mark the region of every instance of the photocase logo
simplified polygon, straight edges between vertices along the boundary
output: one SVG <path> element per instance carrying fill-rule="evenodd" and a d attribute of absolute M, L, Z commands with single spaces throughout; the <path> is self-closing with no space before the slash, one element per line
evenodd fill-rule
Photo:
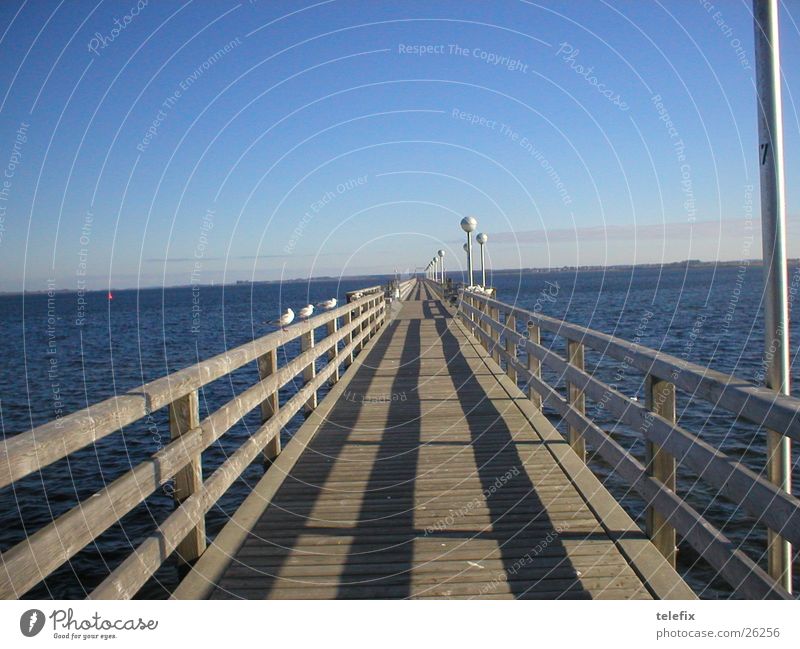
<path fill-rule="evenodd" d="M 23 635 L 27 637 L 34 637 L 41 631 L 45 623 L 45 616 L 43 612 L 37 609 L 30 609 L 22 614 L 20 621 L 20 629 Z"/>

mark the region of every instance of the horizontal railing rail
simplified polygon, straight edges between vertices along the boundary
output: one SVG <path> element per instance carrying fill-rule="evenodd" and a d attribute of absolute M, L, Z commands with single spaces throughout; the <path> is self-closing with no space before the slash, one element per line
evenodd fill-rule
<path fill-rule="evenodd" d="M 676 472 L 684 466 L 753 519 L 794 544 L 800 544 L 800 500 L 676 423 L 675 389 L 687 392 L 691 399 L 701 399 L 759 425 L 797 437 L 800 400 L 773 392 L 738 379 L 615 337 L 513 306 L 480 294 L 461 291 L 458 312 L 463 323 L 499 364 L 501 360 L 510 376 L 523 386 L 537 406 L 547 405 L 557 412 L 567 424 L 567 438 L 574 451 L 584 460 L 586 443 L 646 502 L 647 533 L 665 557 L 675 566 L 676 533 L 681 535 L 739 594 L 751 598 L 791 598 L 790 594 L 756 562 L 676 493 Z M 641 404 L 589 373 L 584 366 L 584 349 L 591 349 L 642 371 L 645 377 L 646 403 Z M 588 416 L 585 399 L 589 399 L 642 436 L 648 450 L 643 464 L 605 432 Z M 566 339 L 566 353 L 562 356 L 540 342 L 542 330 Z M 542 366 L 549 368 L 567 385 L 564 395 L 542 379 Z M 524 353 L 527 363 L 520 362 L 520 352 Z M 517 323 L 524 323 L 523 332 L 518 331 Z"/>
<path fill-rule="evenodd" d="M 412 278 L 399 283 L 400 300 L 404 300 L 408 297 L 412 290 L 416 286 L 417 282 L 416 278 Z"/>
<path fill-rule="evenodd" d="M 377 294 L 385 291 L 384 287 L 380 285 L 374 285 L 366 288 L 349 291 L 345 293 L 346 299 L 347 302 L 351 302 L 355 299 L 359 299 L 364 296 Z"/>
<path fill-rule="evenodd" d="M 167 406 L 172 441 L 146 460 L 1 554 L 0 598 L 19 598 L 83 549 L 167 482 L 174 481 L 175 510 L 89 596 L 95 598 L 131 598 L 174 552 L 183 563 L 198 558 L 206 548 L 205 515 L 260 453 L 270 461 L 280 453 L 280 432 L 298 412 L 316 408 L 318 390 L 328 381 L 338 381 L 341 365 L 348 366 L 367 341 L 384 325 L 386 312 L 383 292 L 371 292 L 348 304 L 282 330 L 267 335 L 239 347 L 61 419 L 58 426 L 51 422 L 7 439 L 0 455 L 0 487 L 9 485 Z M 256 362 L 260 380 L 200 421 L 198 389 L 251 362 Z M 200 455 L 246 415 L 260 406 L 263 424 L 204 481 Z M 279 348 L 300 338 L 301 352 L 281 367 L 277 363 Z M 279 403 L 278 390 L 302 374 L 305 384 L 284 404 Z M 314 331 L 324 326 L 328 334 L 316 341 Z M 320 358 L 327 358 L 327 364 L 317 373 L 316 366 Z"/>

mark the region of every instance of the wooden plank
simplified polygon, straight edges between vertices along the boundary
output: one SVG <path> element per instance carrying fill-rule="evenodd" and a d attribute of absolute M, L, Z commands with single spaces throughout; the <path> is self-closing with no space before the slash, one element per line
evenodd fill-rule
<path fill-rule="evenodd" d="M 664 517 L 717 571 L 734 589 L 736 593 L 746 598 L 761 599 L 786 599 L 792 597 L 771 579 L 758 565 L 691 507 L 674 493 L 648 476 L 645 468 L 610 437 L 597 427 L 582 414 L 573 409 L 551 388 L 544 383 L 531 379 L 542 395 L 544 404 L 554 408 L 569 422 L 578 427 L 583 426 L 583 435 L 603 459 L 615 468 L 615 472 L 636 490 L 648 504 L 659 510 Z"/>
<path fill-rule="evenodd" d="M 262 381 L 277 373 L 277 350 L 271 350 L 257 359 L 259 376 Z M 279 391 L 276 389 L 261 402 L 261 406 L 262 424 L 266 422 L 279 411 Z M 265 447 L 263 453 L 265 461 L 270 462 L 281 452 L 281 442 L 280 435 L 276 435 Z"/>
<path fill-rule="evenodd" d="M 281 367 L 274 373 L 236 396 L 201 422 L 206 447 L 218 439 L 246 414 L 257 407 L 271 394 L 277 391 L 284 385 L 289 382 L 308 365 L 314 363 L 319 354 L 325 353 L 336 341 L 330 338 L 325 338 L 320 343 L 302 352 L 287 364 Z M 361 321 L 354 321 L 350 326 L 352 330 L 360 330 Z M 337 337 L 342 337 L 347 333 L 347 329 L 342 329 L 337 332 Z"/>
<path fill-rule="evenodd" d="M 19 599 L 34 586 L 99 536 L 156 490 L 168 482 L 178 469 L 186 465 L 202 448 L 202 431 L 198 428 L 182 435 L 178 440 L 170 443 L 153 456 L 90 497 L 5 552 L 0 560 L 0 599 Z"/>
<path fill-rule="evenodd" d="M 308 385 L 312 383 L 316 374 L 316 356 L 309 364 L 305 366 L 302 373 L 305 385 Z M 311 351 L 315 345 L 315 335 L 313 330 L 304 333 L 301 339 L 301 351 L 306 352 Z M 305 404 L 304 409 L 308 412 L 312 411 L 318 406 L 318 398 L 316 390 L 313 390 L 311 395 Z"/>
<path fill-rule="evenodd" d="M 528 374 L 528 380 L 542 394 L 544 403 L 557 410 L 571 424 L 583 428 L 583 434 L 590 437 L 597 452 L 654 507 L 658 508 L 668 522 L 674 526 L 718 571 L 735 589 L 746 597 L 783 599 L 790 596 L 777 585 L 748 557 L 676 495 L 651 479 L 647 478 L 645 469 L 615 442 L 601 431 L 581 413 L 571 407 L 548 385 Z M 571 379 L 584 377 L 588 380 L 581 387 L 592 385 L 593 379 L 576 368 L 572 368 L 561 358 L 561 370 Z M 526 372 L 520 365 L 517 371 Z M 606 386 L 605 398 L 609 397 Z"/>
<path fill-rule="evenodd" d="M 650 411 L 670 422 L 676 422 L 676 398 L 674 385 L 648 374 L 645 385 L 646 408 Z M 675 530 L 653 506 L 646 509 L 646 527 L 648 535 L 656 547 L 671 565 L 675 568 L 677 555 L 677 540 Z M 646 445 L 646 464 L 649 475 L 661 482 L 668 490 L 676 491 L 676 475 L 677 467 L 675 457 L 657 444 L 647 440 Z"/>
<path fill-rule="evenodd" d="M 543 363 L 582 389 L 591 400 L 604 403 L 609 413 L 619 417 L 622 422 L 641 432 L 647 440 L 660 446 L 701 476 L 704 481 L 719 489 L 721 493 L 769 528 L 775 530 L 795 544 L 800 543 L 800 501 L 727 456 L 697 436 L 669 421 L 648 411 L 644 406 L 582 371 L 569 365 L 566 360 L 548 349 L 529 340 L 525 344 L 527 353 L 535 356 Z M 539 384 L 535 377 L 522 368 L 534 387 Z"/>
<path fill-rule="evenodd" d="M 541 362 L 532 354 L 526 352 L 527 362 L 527 368 L 530 373 L 537 378 L 541 378 Z M 537 345 L 541 344 L 540 335 L 540 329 L 536 324 L 529 320 L 527 324 L 527 334 L 528 340 Z M 528 397 L 536 408 L 541 409 L 541 397 L 533 388 L 528 387 Z"/>
<path fill-rule="evenodd" d="M 169 406 L 169 425 L 172 439 L 176 440 L 200 426 L 198 392 L 194 391 L 178 399 Z M 201 488 L 203 480 L 201 459 L 201 455 L 198 451 L 190 459 L 188 463 L 175 474 L 173 499 L 178 506 Z M 206 548 L 206 537 L 205 520 L 201 516 L 196 524 L 179 543 L 176 549 L 179 560 L 184 563 L 190 563 L 199 557 Z"/>
<path fill-rule="evenodd" d="M 406 401 L 368 404 L 340 398 L 313 437 L 299 440 L 290 475 L 264 479 L 270 486 L 247 511 L 248 524 L 237 521 L 236 547 L 224 545 L 223 552 L 236 554 L 224 572 L 218 565 L 204 575 L 219 585 L 216 596 L 251 597 L 350 597 L 406 597 L 488 595 L 541 596 L 546 581 L 548 596 L 580 597 L 612 591 L 623 597 L 647 597 L 641 580 L 531 426 L 508 393 L 496 397 L 492 369 L 479 373 L 459 351 L 465 340 L 443 304 L 425 306 L 446 326 L 431 326 L 420 305 L 432 292 L 421 283 L 415 300 L 405 302 L 392 327 L 379 338 L 382 349 L 371 347 L 369 364 L 358 365 L 351 381 L 367 394 L 390 393 L 398 387 L 419 386 Z M 463 417 L 465 424 L 446 446 L 428 448 L 420 443 L 422 430 L 430 429 L 434 440 L 447 430 L 453 417 Z M 456 569 L 462 562 L 493 555 L 491 577 Z M 395 335 L 404 347 L 395 362 L 387 362 L 384 379 L 373 367 L 382 365 L 379 354 L 393 348 Z M 490 531 L 495 537 L 485 551 L 463 545 Z M 178 589 L 177 596 L 195 596 L 207 592 L 195 586 Z M 451 352 L 427 351 L 426 344 L 441 339 Z M 370 586 L 352 583 L 360 574 L 375 577 Z M 324 574 L 332 586 L 325 590 L 313 581 Z M 442 534 L 468 534 L 462 541 L 437 536 Z M 574 565 L 585 566 L 587 575 L 577 575 Z M 436 365 L 448 371 L 422 373 Z M 490 487 L 504 475 L 502 487 Z M 414 545 L 412 565 L 408 541 Z M 422 559 L 425 568 L 414 570 Z"/>
<path fill-rule="evenodd" d="M 571 366 L 580 370 L 584 370 L 584 347 L 579 341 L 567 340 L 567 360 Z M 586 458 L 586 453 L 585 440 L 583 439 L 581 429 L 568 425 L 568 437 L 570 445 L 578 457 L 585 463 Z M 573 409 L 581 413 L 585 413 L 585 400 L 583 392 L 579 386 L 567 381 L 567 401 Z"/>
<path fill-rule="evenodd" d="M 295 434 L 269 471 L 267 471 L 198 561 L 172 594 L 172 599 L 198 599 L 207 597 L 231 561 L 234 554 L 240 547 L 286 477 L 292 474 L 293 467 L 322 423 L 326 421 L 332 410 L 345 391 L 360 365 L 364 362 L 362 358 L 356 360 L 353 367 L 347 371 L 326 397 Z M 343 356 L 349 354 L 356 345 L 356 335 L 343 350 Z M 365 348 L 366 356 L 380 337 L 376 337 Z"/>
<path fill-rule="evenodd" d="M 339 379 L 339 365 L 336 361 L 339 353 L 338 344 L 329 350 L 328 355 L 328 360 L 336 365 L 336 368 L 331 378 L 331 384 L 335 384 Z M 327 323 L 327 336 L 334 336 L 338 329 L 338 319 L 334 319 Z"/>
<path fill-rule="evenodd" d="M 639 528 L 594 475 L 586 464 L 580 460 L 542 413 L 540 407 L 535 407 L 529 399 L 515 401 L 517 406 L 534 425 L 537 434 L 583 497 L 622 554 L 626 557 L 632 567 L 641 577 L 645 586 L 653 596 L 662 599 L 696 599 L 694 593 L 672 567 L 664 559 L 648 539 L 638 534 Z M 532 390 L 544 384 L 539 377 L 529 374 L 527 381 Z M 500 383 L 506 386 L 511 395 L 517 386 L 511 386 L 503 376 L 499 376 Z M 487 358 L 485 362 L 490 365 L 492 361 Z M 495 371 L 500 374 L 499 366 Z"/>
<path fill-rule="evenodd" d="M 505 339 L 505 351 L 507 356 L 513 360 L 517 360 L 517 341 L 516 318 L 511 312 L 506 314 L 505 330 L 511 335 L 507 335 Z M 517 375 L 513 363 L 509 363 L 506 368 L 506 373 L 515 384 L 517 380 Z"/>
<path fill-rule="evenodd" d="M 272 417 L 249 438 L 218 469 L 159 526 L 155 534 L 148 538 L 130 555 L 88 596 L 92 599 L 124 599 L 133 597 L 174 551 L 181 539 L 188 533 L 227 490 L 270 440 L 308 400 L 313 392 L 330 377 L 334 366 L 329 365 L 316 375 L 312 383 L 304 386 Z M 350 346 L 357 344 L 366 333 L 362 331 Z M 287 452 L 283 451 L 278 457 L 276 465 Z"/>

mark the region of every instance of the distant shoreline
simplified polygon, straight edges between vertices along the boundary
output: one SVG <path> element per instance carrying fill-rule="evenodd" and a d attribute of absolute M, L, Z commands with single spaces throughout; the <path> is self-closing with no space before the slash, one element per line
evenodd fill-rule
<path fill-rule="evenodd" d="M 705 261 L 697 259 L 658 263 L 565 266 L 557 267 L 534 267 L 494 269 L 490 272 L 494 275 L 525 274 L 536 274 L 578 271 L 594 272 L 598 271 L 615 272 L 637 269 L 670 269 L 683 267 L 694 268 L 735 267 L 743 265 L 759 267 L 763 265 L 763 259 L 716 261 Z M 378 278 L 385 279 L 393 278 L 394 274 L 381 274 L 377 275 L 325 276 L 302 278 L 251 281 L 247 280 L 239 280 L 222 284 L 180 284 L 164 286 L 153 285 L 149 286 L 122 288 L 111 288 L 111 292 L 119 292 L 162 289 L 162 290 L 190 288 L 194 287 L 209 288 L 283 284 L 291 284 L 342 280 L 353 281 L 359 280 L 374 281 Z M 14 291 L 0 291 L 0 297 L 24 295 L 40 295 L 49 293 L 47 289 Z M 60 295 L 78 293 L 76 289 L 58 289 L 53 292 Z M 791 258 L 787 260 L 789 266 L 800 266 L 800 258 Z M 102 293 L 110 290 L 103 288 L 83 291 L 87 293 Z"/>

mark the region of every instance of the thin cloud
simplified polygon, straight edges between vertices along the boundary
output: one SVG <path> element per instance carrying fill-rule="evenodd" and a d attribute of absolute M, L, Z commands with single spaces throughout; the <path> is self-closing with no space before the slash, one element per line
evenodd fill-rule
<path fill-rule="evenodd" d="M 320 257 L 342 255 L 346 253 L 339 253 L 331 252 L 329 253 L 303 253 L 281 254 L 242 255 L 225 257 L 217 256 L 205 256 L 198 258 L 190 257 L 152 258 L 147 258 L 145 262 L 165 263 L 203 261 L 247 260 L 268 259 L 282 259 Z"/>
<path fill-rule="evenodd" d="M 603 226 L 585 226 L 574 228 L 559 228 L 492 233 L 489 240 L 494 244 L 541 243 L 606 241 L 657 240 L 685 240 L 709 237 L 753 235 L 760 236 L 760 222 L 757 218 L 753 220 L 737 219 L 726 219 L 719 221 L 673 222 L 650 224 L 635 224 L 625 225 L 611 224 Z M 800 222 L 800 217 L 794 216 L 787 219 L 792 222 Z"/>

